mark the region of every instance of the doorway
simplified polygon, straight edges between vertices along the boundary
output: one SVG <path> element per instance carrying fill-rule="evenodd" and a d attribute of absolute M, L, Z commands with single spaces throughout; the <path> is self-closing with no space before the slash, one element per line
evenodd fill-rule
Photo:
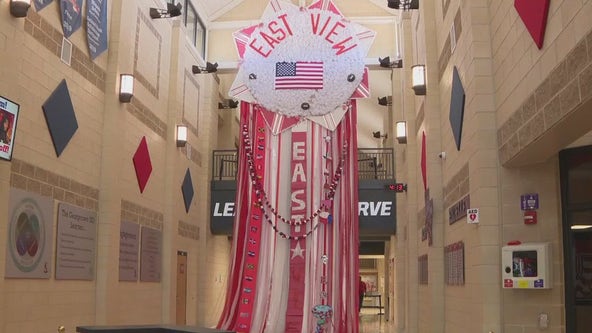
<path fill-rule="evenodd" d="M 186 325 L 186 309 L 187 275 L 187 252 L 183 251 L 177 251 L 177 273 L 176 286 L 177 284 L 176 293 L 176 325 Z"/>
<path fill-rule="evenodd" d="M 592 324 L 592 189 L 592 146 L 586 146 L 562 151 L 559 156 L 560 162 L 563 233 L 564 269 L 565 283 L 565 308 L 566 328 L 567 332 L 581 333 L 588 332 Z"/>

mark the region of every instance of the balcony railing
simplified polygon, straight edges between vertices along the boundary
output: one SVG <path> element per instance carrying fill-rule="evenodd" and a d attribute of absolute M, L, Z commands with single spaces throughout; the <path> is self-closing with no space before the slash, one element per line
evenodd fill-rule
<path fill-rule="evenodd" d="M 214 150 L 213 153 L 212 164 L 213 162 L 212 173 L 212 180 L 235 180 L 238 166 L 237 162 L 238 156 L 238 150 Z"/>
<path fill-rule="evenodd" d="M 394 160 L 394 153 L 392 148 L 358 148 L 358 169 L 359 179 L 395 179 Z"/>
<path fill-rule="evenodd" d="M 394 153 L 392 148 L 358 148 L 358 169 L 359 179 L 395 179 L 394 164 Z M 238 163 L 238 154 L 237 150 L 214 150 L 213 155 L 212 180 L 235 180 L 236 178 Z"/>

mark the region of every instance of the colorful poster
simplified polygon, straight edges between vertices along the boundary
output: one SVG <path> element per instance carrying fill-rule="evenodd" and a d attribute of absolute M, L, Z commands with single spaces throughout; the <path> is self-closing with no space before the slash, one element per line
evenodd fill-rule
<path fill-rule="evenodd" d="M 157 230 L 146 227 L 142 227 L 141 238 L 141 252 L 140 281 L 145 282 L 160 282 L 161 278 L 161 268 L 162 246 L 162 231 Z"/>
<path fill-rule="evenodd" d="M 19 105 L 11 101 L 0 96 L 0 159 L 11 160 L 14 144 L 14 140 L 19 109 Z"/>
<path fill-rule="evenodd" d="M 120 228 L 119 265 L 119 281 L 138 281 L 138 265 L 139 249 L 140 229 L 140 225 L 135 223 L 123 221 L 122 220 Z"/>
<path fill-rule="evenodd" d="M 51 275 L 51 259 L 53 232 L 53 199 L 14 188 L 10 188 L 8 218 L 6 263 L 5 268 L 5 278 L 27 278 L 48 279 Z"/>
<path fill-rule="evenodd" d="M 58 204 L 57 229 L 56 260 L 56 270 L 55 279 L 78 280 L 94 280 L 96 250 L 97 228 L 97 213 L 65 203 Z"/>
<path fill-rule="evenodd" d="M 40 11 L 41 10 L 54 1 L 52 0 L 34 0 L 34 3 L 36 11 Z"/>
<path fill-rule="evenodd" d="M 95 59 L 99 55 L 107 49 L 107 0 L 87 0 L 87 40 L 91 59 Z"/>
<path fill-rule="evenodd" d="M 82 17 L 82 8 L 83 0 L 60 0 L 60 9 L 64 36 L 68 38 L 77 30 L 81 27 Z"/>

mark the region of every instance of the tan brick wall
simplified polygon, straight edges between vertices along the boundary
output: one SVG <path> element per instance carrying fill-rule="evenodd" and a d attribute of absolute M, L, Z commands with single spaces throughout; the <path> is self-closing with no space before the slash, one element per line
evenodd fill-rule
<path fill-rule="evenodd" d="M 89 58 L 84 27 L 70 37 L 73 47 L 72 65 L 68 66 L 59 60 L 62 37 L 57 1 L 37 13 L 33 6 L 25 19 L 12 18 L 8 12 L 8 0 L 0 3 L 0 57 L 2 61 L 0 89 L 2 95 L 21 105 L 12 161 L 0 161 L 0 215 L 7 216 L 9 187 L 15 187 L 98 212 L 97 275 L 94 281 L 56 281 L 52 276 L 49 280 L 0 279 L 0 331 L 44 332 L 65 324 L 67 331 L 75 331 L 76 325 L 175 323 L 176 249 L 188 252 L 187 324 L 211 327 L 222 309 L 231 243 L 225 236 L 212 236 L 209 232 L 209 188 L 211 153 L 218 135 L 218 78 L 211 75 L 189 77 L 193 86 L 199 88 L 199 99 L 185 98 L 196 90 L 186 90 L 183 83 L 193 64 L 202 61 L 191 46 L 186 45 L 185 31 L 177 21 L 148 19 L 148 4 L 141 1 L 109 2 L 109 50 L 93 60 Z M 119 225 L 123 219 L 163 231 L 162 275 L 160 283 L 118 282 L 118 257 Z M 56 156 L 42 111 L 41 106 L 62 79 L 67 81 L 79 128 L 60 157 Z M 144 191 L 140 193 L 132 159 L 142 137 L 146 137 L 153 171 Z M 133 73 L 136 77 L 134 95 L 130 104 L 119 104 L 117 94 L 119 73 Z M 184 207 L 181 186 L 187 168 L 191 172 L 195 194 L 188 213 Z M 176 148 L 174 126 L 185 122 L 192 126 L 186 148 Z M 0 226 L 0 276 L 4 276 L 6 253 L 6 223 Z"/>
<path fill-rule="evenodd" d="M 418 192 L 416 196 L 418 207 L 412 214 L 418 226 L 410 231 L 417 236 L 418 244 L 408 243 L 406 250 L 418 255 L 408 261 L 413 267 L 413 259 L 425 253 L 429 253 L 429 285 L 419 285 L 418 310 L 409 309 L 410 328 L 417 322 L 418 332 L 434 331 L 430 323 L 439 322 L 444 332 L 469 331 L 516 332 L 536 330 L 538 312 L 548 312 L 551 324 L 547 331 L 558 332 L 564 331 L 561 223 L 557 152 L 571 144 L 567 140 L 554 145 L 532 145 L 547 135 L 546 143 L 561 135 L 575 139 L 592 130 L 592 126 L 569 127 L 570 113 L 581 112 L 571 117 L 587 124 L 581 109 L 589 101 L 590 34 L 592 30 L 592 2 L 551 1 L 551 5 L 543 50 L 538 50 L 514 8 L 514 1 L 435 1 L 435 6 L 423 3 L 419 12 L 411 14 L 414 63 L 428 64 L 428 96 L 415 98 L 417 144 L 406 147 L 420 152 L 421 132 L 425 131 L 428 141 L 427 159 L 428 185 L 434 204 L 434 245 L 429 247 L 420 239 L 426 212 L 423 202 L 420 171 L 417 176 Z M 503 290 L 501 284 L 500 249 L 506 242 L 517 239 L 526 242 L 551 242 L 554 254 L 552 271 L 555 279 L 551 290 Z M 465 242 L 465 286 L 445 286 L 440 298 L 436 293 L 443 270 L 440 245 L 457 242 Z M 466 95 L 461 150 L 457 151 L 448 120 L 453 65 L 457 67 Z M 467 193 L 471 196 L 471 208 L 479 208 L 481 222 L 477 225 L 468 225 L 465 218 L 449 226 L 447 222 L 447 208 Z M 525 193 L 537 193 L 546 202 L 538 211 L 539 221 L 538 225 L 524 225 L 519 196 Z M 450 50 L 450 25 L 462 26 L 455 50 Z M 444 316 L 441 320 L 437 314 L 440 304 L 444 304 Z M 589 136 L 579 140 L 575 146 L 590 143 Z M 446 159 L 436 158 L 438 151 L 446 152 Z M 431 11 L 436 12 L 432 30 Z M 520 161 L 519 167 L 512 163 L 516 156 Z M 419 157 L 413 162 L 419 171 Z M 411 268 L 411 279 L 416 278 Z"/>
<path fill-rule="evenodd" d="M 500 124 L 505 123 L 520 107 L 525 101 L 526 97 L 531 95 L 540 86 L 575 47 L 580 41 L 584 40 L 592 28 L 592 21 L 588 20 L 592 12 L 592 5 L 589 0 L 581 2 L 575 2 L 567 0 L 557 1 L 551 1 L 548 16 L 543 48 L 539 50 L 524 25 L 513 6 L 513 1 L 490 1 L 491 24 L 493 57 L 493 68 L 495 79 L 495 87 L 498 105 L 498 117 Z"/>
<path fill-rule="evenodd" d="M 60 62 L 58 50 L 62 37 L 58 18 L 49 12 L 57 13 L 56 5 L 50 5 L 45 11 L 38 14 L 31 8 L 27 19 L 13 19 L 8 12 L 8 0 L 0 3 L 0 58 L 3 62 L 0 89 L 2 95 L 21 105 L 17 127 L 12 161 L 2 161 L 0 171 L 0 195 L 1 201 L 0 214 L 7 222 L 10 187 L 14 187 L 53 198 L 54 202 L 66 202 L 97 212 L 99 205 L 100 150 L 102 119 L 99 115 L 102 109 L 101 101 L 104 97 L 105 61 L 91 62 L 86 54 L 85 44 L 78 43 L 75 36 L 71 68 Z M 55 328 L 59 325 L 65 325 L 71 330 L 79 322 L 92 322 L 94 318 L 95 283 L 91 281 L 57 281 L 52 277 L 47 280 L 4 279 L 7 243 L 6 223 L 2 223 L 0 231 L 0 297 L 2 301 L 0 307 L 0 331 L 37 332 Z M 67 79 L 68 87 L 77 118 L 79 129 L 61 156 L 57 157 L 48 131 L 41 106 L 63 78 Z M 24 309 L 37 309 L 32 312 Z"/>
<path fill-rule="evenodd" d="M 541 311 L 549 315 L 550 325 L 548 332 L 562 332 L 565 328 L 565 317 L 562 245 L 562 223 L 557 152 L 570 142 L 553 139 L 564 137 L 568 140 L 581 136 L 592 128 L 579 125 L 577 121 L 569 121 L 589 111 L 580 107 L 590 100 L 589 87 L 592 78 L 590 74 L 592 23 L 589 19 L 592 12 L 592 2 L 551 1 L 543 47 L 540 51 L 535 45 L 510 1 L 493 2 L 489 3 L 492 16 L 492 35 L 494 54 L 494 69 L 497 107 L 499 162 L 509 166 L 501 169 L 501 211 L 502 235 L 501 244 L 514 240 L 525 242 L 548 242 L 552 244 L 553 262 L 552 273 L 554 277 L 553 288 L 548 290 L 532 291 L 502 290 L 504 327 L 505 331 L 536 330 L 536 319 Z M 537 192 L 545 202 L 538 211 L 539 224 L 533 226 L 525 225 L 519 205 L 520 194 Z M 579 140 L 578 145 L 590 144 L 589 139 Z M 579 124 L 590 122 L 580 119 Z M 512 165 L 527 165 L 522 167 L 512 167 Z"/>

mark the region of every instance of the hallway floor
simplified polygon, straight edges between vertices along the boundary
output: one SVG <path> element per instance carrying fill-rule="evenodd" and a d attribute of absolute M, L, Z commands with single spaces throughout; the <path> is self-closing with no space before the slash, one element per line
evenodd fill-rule
<path fill-rule="evenodd" d="M 390 322 L 386 321 L 384 315 L 378 315 L 378 309 L 367 309 L 363 308 L 361 312 L 360 321 L 360 328 L 359 333 L 394 333 L 395 331 Z"/>

